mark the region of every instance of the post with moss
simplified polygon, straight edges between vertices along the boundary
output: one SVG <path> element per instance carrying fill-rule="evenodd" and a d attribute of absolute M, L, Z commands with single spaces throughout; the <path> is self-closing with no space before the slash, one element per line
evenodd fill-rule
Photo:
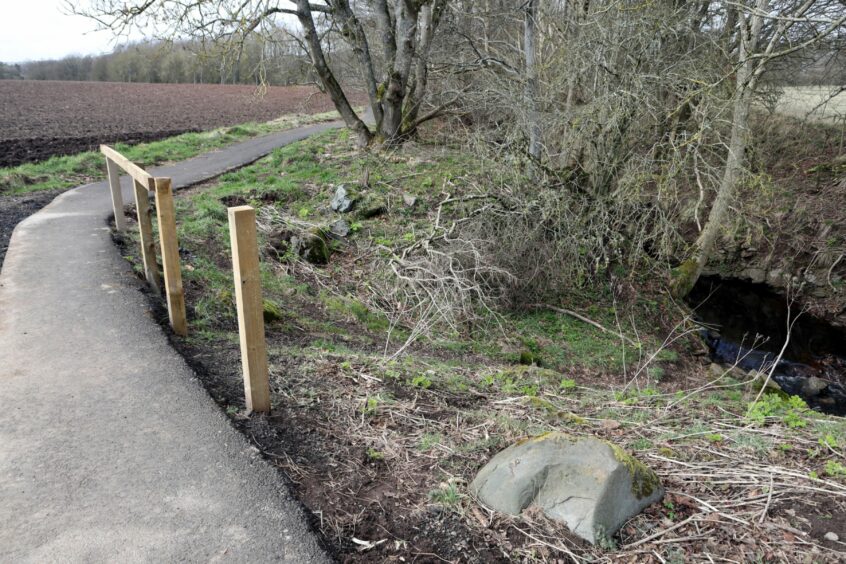
<path fill-rule="evenodd" d="M 171 327 L 176 334 L 183 336 L 187 336 L 187 324 L 185 304 L 178 248 L 178 243 L 175 218 L 175 210 L 172 189 L 172 183 L 170 178 L 155 178 L 156 211 L 158 220 L 165 287 L 165 293 Z"/>
<path fill-rule="evenodd" d="M 228 213 L 238 320 L 246 403 L 248 410 L 256 412 L 269 412 L 271 408 L 263 313 L 263 303 L 257 242 L 255 209 L 249 206 L 228 207 Z"/>

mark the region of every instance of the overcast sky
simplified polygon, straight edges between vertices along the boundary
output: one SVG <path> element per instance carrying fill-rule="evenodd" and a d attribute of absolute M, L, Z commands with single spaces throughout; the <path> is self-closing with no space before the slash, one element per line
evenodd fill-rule
<path fill-rule="evenodd" d="M 108 31 L 95 31 L 97 23 L 82 17 L 64 14 L 63 0 L 0 0 L 0 61 L 5 62 L 60 58 L 72 54 L 88 55 L 112 51 L 114 44 L 113 34 Z"/>

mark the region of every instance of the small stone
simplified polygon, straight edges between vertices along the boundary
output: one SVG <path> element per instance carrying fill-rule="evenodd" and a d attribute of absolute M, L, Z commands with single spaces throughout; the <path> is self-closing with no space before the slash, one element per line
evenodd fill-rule
<path fill-rule="evenodd" d="M 413 207 L 416 203 L 417 199 L 415 196 L 408 194 L 403 194 L 403 200 L 404 204 L 408 207 Z"/>
<path fill-rule="evenodd" d="M 755 370 L 750 370 L 747 376 L 751 378 L 748 382 L 747 386 L 753 390 L 759 390 L 766 382 L 766 389 L 772 392 L 781 392 L 783 391 L 780 385 L 773 379 L 768 379 L 768 373 Z"/>
<path fill-rule="evenodd" d="M 720 365 L 716 363 L 710 363 L 708 370 L 712 377 L 717 378 L 722 377 L 727 371 Z"/>
<path fill-rule="evenodd" d="M 830 541 L 834 542 L 838 542 L 839 541 L 839 537 L 836 533 L 832 532 L 828 532 L 824 535 L 824 539 Z"/>
<path fill-rule="evenodd" d="M 621 428 L 621 422 L 614 420 L 606 419 L 601 422 L 601 428 L 605 430 L 613 430 Z"/>
<path fill-rule="evenodd" d="M 766 273 L 763 269 L 757 268 L 749 268 L 742 271 L 739 276 L 741 278 L 746 279 L 753 283 L 763 283 L 766 279 Z"/>
<path fill-rule="evenodd" d="M 815 376 L 811 376 L 803 382 L 801 390 L 804 395 L 811 397 L 817 396 L 828 387 L 828 382 Z"/>
<path fill-rule="evenodd" d="M 470 485 L 470 490 L 484 505 L 507 514 L 517 515 L 531 506 L 539 507 L 549 518 L 566 523 L 575 534 L 594 544 L 613 536 L 626 521 L 663 497 L 664 490 L 654 472 L 612 443 L 593 437 L 577 437 L 557 432 L 552 432 L 516 443 L 497 454 L 480 471 Z"/>
<path fill-rule="evenodd" d="M 355 201 L 347 189 L 345 185 L 342 184 L 337 186 L 330 204 L 331 209 L 339 213 L 345 213 L 351 210 Z"/>
<path fill-rule="evenodd" d="M 330 228 L 330 233 L 334 236 L 340 238 L 346 237 L 350 232 L 351 228 L 348 222 L 342 219 L 333 222 Z"/>
<path fill-rule="evenodd" d="M 776 287 L 780 286 L 784 284 L 785 274 L 782 269 L 776 268 L 777 269 L 770 270 L 767 274 L 767 283 L 772 286 Z"/>

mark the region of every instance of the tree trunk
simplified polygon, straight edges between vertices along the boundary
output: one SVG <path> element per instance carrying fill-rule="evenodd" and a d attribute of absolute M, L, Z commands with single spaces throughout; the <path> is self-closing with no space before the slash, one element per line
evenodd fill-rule
<path fill-rule="evenodd" d="M 411 0 L 400 0 L 395 4 L 396 36 L 396 49 L 393 68 L 389 70 L 386 87 L 382 99 L 383 119 L 379 133 L 382 140 L 387 146 L 403 141 L 403 108 L 414 52 L 414 48 L 419 6 Z"/>
<path fill-rule="evenodd" d="M 418 19 L 418 34 L 416 52 L 416 58 L 413 76 L 405 103 L 405 120 L 404 128 L 406 134 L 413 135 L 416 122 L 428 84 L 428 56 L 435 27 L 437 23 L 435 12 L 436 8 L 433 4 L 426 4 L 421 7 Z"/>
<path fill-rule="evenodd" d="M 719 188 L 705 225 L 696 242 L 694 256 L 678 268 L 672 283 L 672 294 L 682 297 L 689 293 L 698 280 L 711 255 L 733 198 L 743 170 L 747 140 L 748 119 L 752 93 L 755 87 L 757 75 L 753 70 L 753 58 L 763 23 L 763 16 L 766 12 L 768 0 L 756 0 L 755 11 L 748 15 L 740 15 L 738 62 L 733 107 L 732 126 L 728 154 Z"/>
<path fill-rule="evenodd" d="M 337 8 L 335 12 L 341 23 L 344 37 L 348 40 L 358 61 L 361 75 L 365 83 L 371 109 L 378 124 L 382 116 L 378 96 L 378 89 L 368 40 L 362 25 L 351 8 L 347 0 L 337 0 L 332 4 Z"/>
<path fill-rule="evenodd" d="M 531 158 L 535 161 L 539 161 L 541 154 L 541 128 L 537 105 L 538 101 L 538 82 L 536 64 L 537 17 L 539 0 L 528 0 L 525 6 L 524 27 L 524 50 L 526 81 L 524 96 L 528 113 L 529 146 L 528 151 Z"/>
<path fill-rule="evenodd" d="M 321 80 L 326 90 L 345 123 L 355 134 L 359 146 L 366 146 L 372 138 L 372 134 L 362 120 L 356 115 L 340 85 L 326 62 L 314 22 L 308 0 L 297 0 L 297 16 L 303 28 L 306 42 L 313 67 Z"/>

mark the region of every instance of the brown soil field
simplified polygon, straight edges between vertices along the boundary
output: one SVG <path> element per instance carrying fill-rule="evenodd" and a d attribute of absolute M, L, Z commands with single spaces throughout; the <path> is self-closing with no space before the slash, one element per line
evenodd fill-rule
<path fill-rule="evenodd" d="M 329 111 L 333 108 L 330 98 L 311 86 L 269 87 L 261 97 L 254 86 L 194 84 L 153 84 L 0 80 L 0 167 L 41 160 L 54 155 L 71 154 L 95 148 L 102 143 L 150 141 L 189 131 L 197 131 L 255 121 L 268 121 L 288 113 L 313 113 Z"/>

